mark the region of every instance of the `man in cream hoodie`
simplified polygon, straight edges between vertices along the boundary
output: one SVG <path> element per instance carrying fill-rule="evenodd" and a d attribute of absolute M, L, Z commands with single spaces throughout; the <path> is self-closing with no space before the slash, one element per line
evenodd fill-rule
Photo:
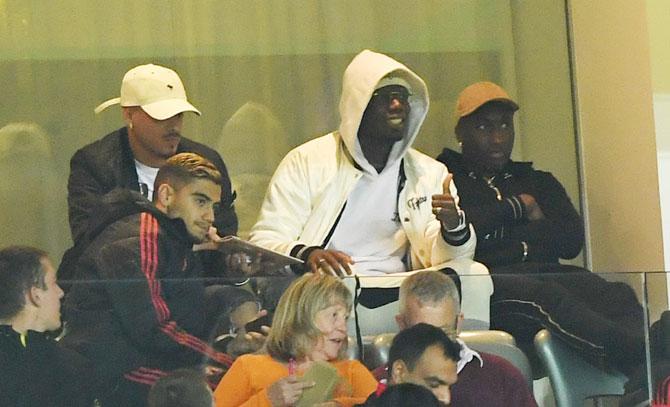
<path fill-rule="evenodd" d="M 344 73 L 342 94 L 339 106 L 341 122 L 338 130 L 308 142 L 291 151 L 279 165 L 270 183 L 258 221 L 251 231 L 251 241 L 267 248 L 303 259 L 307 270 L 321 270 L 335 274 L 383 275 L 430 267 L 461 258 L 471 259 L 474 253 L 476 238 L 459 205 L 457 192 L 446 167 L 427 156 L 411 148 L 427 112 L 429 103 L 427 89 L 422 79 L 405 66 L 385 55 L 365 50 L 353 59 Z"/>

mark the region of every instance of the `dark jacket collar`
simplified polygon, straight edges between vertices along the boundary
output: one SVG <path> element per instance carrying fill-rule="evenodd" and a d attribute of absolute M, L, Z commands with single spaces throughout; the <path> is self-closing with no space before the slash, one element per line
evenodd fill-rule
<path fill-rule="evenodd" d="M 19 338 L 20 334 L 13 329 L 10 325 L 0 325 L 0 335 L 7 337 L 14 338 L 12 337 Z"/>
<path fill-rule="evenodd" d="M 101 204 L 95 208 L 90 219 L 88 227 L 83 237 L 79 239 L 74 246 L 64 253 L 58 271 L 59 279 L 63 281 L 75 278 L 77 266 L 80 257 L 97 236 L 113 223 L 128 216 L 146 212 L 157 218 L 162 230 L 169 234 L 186 249 L 191 249 L 194 243 L 189 234 L 184 223 L 181 219 L 171 219 L 159 210 L 139 192 L 120 187 L 111 191 L 104 196 Z"/>
<path fill-rule="evenodd" d="M 461 175 L 468 175 L 475 178 L 480 178 L 484 175 L 481 168 L 464 161 L 462 154 L 450 149 L 445 148 L 437 158 L 437 160 L 447 165 L 450 172 Z M 532 172 L 533 171 L 532 162 L 519 162 L 510 160 L 501 170 L 494 174 L 489 174 L 489 176 L 497 177 L 504 176 L 523 176 Z"/>
<path fill-rule="evenodd" d="M 138 192 L 122 188 L 117 188 L 104 196 L 101 204 L 93 213 L 90 233 L 87 240 L 91 241 L 109 225 L 127 216 L 139 213 L 145 212 L 149 213 L 156 218 L 163 229 L 185 245 L 191 245 L 194 243 L 190 236 L 182 219 L 172 219 L 155 207 L 155 205 Z"/>
<path fill-rule="evenodd" d="M 0 325 L 0 337 L 4 337 L 17 342 L 20 343 L 20 338 L 21 334 L 17 332 L 9 325 Z M 33 343 L 37 341 L 42 341 L 46 340 L 50 338 L 50 334 L 43 332 L 39 332 L 31 330 L 28 330 L 26 334 L 26 343 Z"/>

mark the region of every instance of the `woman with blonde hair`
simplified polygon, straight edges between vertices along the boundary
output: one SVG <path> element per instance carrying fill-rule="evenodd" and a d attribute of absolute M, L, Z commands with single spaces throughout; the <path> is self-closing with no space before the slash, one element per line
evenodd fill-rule
<path fill-rule="evenodd" d="M 336 369 L 340 382 L 335 389 L 331 399 L 320 406 L 351 406 L 362 403 L 377 388 L 377 383 L 369 371 L 358 361 L 345 359 L 348 338 L 346 328 L 346 323 L 352 304 L 351 293 L 339 279 L 333 276 L 307 273 L 292 283 L 281 297 L 273 319 L 272 329 L 266 344 L 266 354 L 244 355 L 239 357 L 224 376 L 215 391 L 216 407 L 247 406 L 291 406 L 297 403 L 304 391 L 316 384 L 312 381 L 300 379 L 302 375 L 317 362 L 326 362 Z"/>

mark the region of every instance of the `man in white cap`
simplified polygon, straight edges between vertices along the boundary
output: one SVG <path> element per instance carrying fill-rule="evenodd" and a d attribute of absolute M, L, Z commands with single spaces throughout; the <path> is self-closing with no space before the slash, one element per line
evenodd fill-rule
<path fill-rule="evenodd" d="M 322 270 L 336 274 L 384 275 L 433 266 L 458 258 L 472 258 L 475 247 L 475 236 L 458 205 L 458 195 L 446 168 L 431 158 L 411 148 L 428 110 L 428 95 L 426 86 L 420 77 L 405 66 L 385 55 L 365 50 L 352 59 L 344 74 L 340 110 L 341 122 L 338 130 L 299 146 L 284 158 L 273 176 L 259 218 L 251 233 L 251 242 L 303 259 L 307 270 Z"/>
<path fill-rule="evenodd" d="M 121 104 L 125 126 L 78 150 L 71 159 L 71 169 L 68 185 L 69 222 L 73 239 L 76 243 L 86 235 L 89 220 L 105 194 L 116 188 L 124 188 L 139 191 L 151 201 L 154 181 L 159 168 L 170 157 L 179 152 L 193 152 L 206 158 L 214 164 L 222 175 L 222 185 L 221 204 L 214 223 L 219 235 L 236 234 L 238 222 L 233 205 L 235 195 L 232 191 L 227 169 L 221 157 L 216 151 L 182 136 L 183 113 L 187 112 L 200 113 L 187 99 L 185 89 L 177 73 L 171 69 L 157 65 L 149 64 L 135 67 L 126 73 L 121 84 L 120 97 L 108 100 L 95 109 L 96 114 L 114 104 Z"/>

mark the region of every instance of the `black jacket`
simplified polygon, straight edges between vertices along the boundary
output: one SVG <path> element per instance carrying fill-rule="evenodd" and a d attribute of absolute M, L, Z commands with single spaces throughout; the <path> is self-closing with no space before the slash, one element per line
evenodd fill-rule
<path fill-rule="evenodd" d="M 477 247 L 474 259 L 490 267 L 518 263 L 523 257 L 523 240 L 529 246 L 526 261 L 557 263 L 559 259 L 571 259 L 578 255 L 582 248 L 584 240 L 583 224 L 581 219 L 562 186 L 551 173 L 535 170 L 530 162 L 517 162 L 511 161 L 499 172 L 492 177 L 487 178 L 463 161 L 462 155 L 449 149 L 444 149 L 437 159 L 446 165 L 453 175 L 460 199 L 460 206 L 466 213 L 467 218 L 474 226 L 477 236 Z M 546 218 L 529 222 L 525 217 L 525 211 L 517 196 L 523 193 L 530 194 L 535 198 Z"/>
<path fill-rule="evenodd" d="M 85 383 L 85 379 L 78 377 L 72 367 L 74 361 L 66 351 L 58 347 L 56 342 L 43 333 L 28 331 L 25 340 L 25 346 L 21 344 L 20 335 L 7 325 L 0 325 L 0 406 L 29 407 L 58 406 L 92 406 L 92 398 L 87 395 Z"/>
<path fill-rule="evenodd" d="M 124 188 L 140 192 L 140 187 L 128 138 L 127 128 L 123 127 L 80 149 L 72 157 L 70 163 L 70 174 L 68 182 L 68 201 L 69 221 L 73 240 L 75 244 L 86 234 L 87 224 L 94 210 L 100 203 L 103 196 L 116 188 Z M 182 137 L 177 152 L 193 152 L 210 160 L 218 169 L 222 176 L 222 191 L 220 208 L 216 214 L 214 225 L 222 236 L 237 234 L 238 222 L 233 206 L 235 195 L 231 188 L 231 182 L 224 162 L 216 151 L 204 145 Z"/>
<path fill-rule="evenodd" d="M 137 192 L 125 190 L 116 190 L 105 197 L 103 206 L 91 227 L 90 242 L 80 256 L 75 269 L 76 283 L 70 288 L 65 301 L 65 314 L 67 333 L 62 340 L 63 345 L 75 350 L 90 360 L 104 380 L 117 379 L 122 376 L 134 382 L 152 384 L 162 371 L 198 366 L 207 360 L 225 365 L 231 362 L 226 355 L 215 351 L 203 340 L 209 333 L 205 324 L 204 287 L 201 279 L 202 265 L 192 250 L 192 243 L 182 219 L 170 219 Z"/>

